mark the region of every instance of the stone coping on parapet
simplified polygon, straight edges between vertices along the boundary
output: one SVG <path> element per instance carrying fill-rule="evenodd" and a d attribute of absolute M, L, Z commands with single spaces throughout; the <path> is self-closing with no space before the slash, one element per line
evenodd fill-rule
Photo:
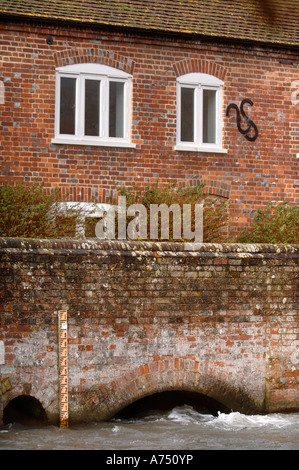
<path fill-rule="evenodd" d="M 280 256 L 299 257 L 299 245 L 281 244 L 251 244 L 225 243 L 221 244 L 213 243 L 208 243 L 196 244 L 196 248 L 190 249 L 186 249 L 186 244 L 181 242 L 170 242 L 164 241 L 158 242 L 140 241 L 87 239 L 81 240 L 65 238 L 59 239 L 39 239 L 17 238 L 0 238 L 0 253 L 14 253 L 59 254 L 122 254 L 139 255 L 180 256 L 202 256 L 206 255 L 217 256 L 225 256 L 229 254 L 242 257 L 265 256 Z"/>

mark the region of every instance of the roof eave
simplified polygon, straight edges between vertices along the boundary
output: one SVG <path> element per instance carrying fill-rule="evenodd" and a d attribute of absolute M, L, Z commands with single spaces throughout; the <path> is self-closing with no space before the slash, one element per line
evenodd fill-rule
<path fill-rule="evenodd" d="M 172 37 L 174 38 L 181 37 L 189 38 L 189 40 L 201 40 L 223 42 L 233 44 L 252 45 L 264 47 L 271 47 L 296 50 L 299 50 L 299 43 L 297 44 L 284 42 L 276 42 L 269 40 L 246 38 L 222 36 L 218 34 L 200 33 L 192 31 L 179 31 L 162 29 L 150 27 L 141 27 L 118 24 L 117 23 L 113 24 L 106 22 L 99 23 L 99 22 L 77 20 L 70 18 L 48 17 L 40 16 L 11 14 L 3 13 L 0 19 L 22 22 L 52 24 L 50 25 L 63 24 L 72 27 L 100 29 L 111 30 L 116 30 L 120 32 L 126 31 L 130 33 L 137 34 L 157 35 Z"/>

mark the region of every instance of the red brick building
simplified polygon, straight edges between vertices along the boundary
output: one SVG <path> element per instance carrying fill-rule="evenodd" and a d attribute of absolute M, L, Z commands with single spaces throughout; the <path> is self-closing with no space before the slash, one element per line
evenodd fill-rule
<path fill-rule="evenodd" d="M 74 201 L 87 201 L 95 197 L 104 203 L 116 184 L 130 185 L 134 182 L 146 185 L 158 178 L 161 182 L 176 181 L 187 185 L 204 180 L 208 192 L 231 200 L 232 231 L 244 225 L 252 212 L 270 200 L 298 202 L 299 173 L 299 79 L 298 62 L 299 40 L 299 5 L 297 0 L 271 1 L 244 0 L 128 1 L 28 1 L 0 0 L 0 7 L 0 185 L 41 178 L 49 189 L 58 186 L 70 192 Z M 243 107 L 245 114 L 237 127 L 237 116 Z"/>

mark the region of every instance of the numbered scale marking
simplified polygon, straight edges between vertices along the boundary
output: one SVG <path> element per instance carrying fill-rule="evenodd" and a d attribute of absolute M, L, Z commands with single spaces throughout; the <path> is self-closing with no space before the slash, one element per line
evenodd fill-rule
<path fill-rule="evenodd" d="M 59 312 L 59 372 L 60 398 L 60 428 L 68 428 L 68 362 L 67 331 L 67 312 L 68 311 L 64 310 Z"/>

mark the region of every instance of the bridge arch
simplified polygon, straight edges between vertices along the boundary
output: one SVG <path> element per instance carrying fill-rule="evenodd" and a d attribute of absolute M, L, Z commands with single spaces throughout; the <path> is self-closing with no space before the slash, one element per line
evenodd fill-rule
<path fill-rule="evenodd" d="M 181 390 L 172 390 L 153 394 L 140 399 L 130 404 L 115 415 L 115 418 L 122 419 L 142 418 L 152 414 L 161 413 L 166 413 L 170 412 L 177 407 L 191 407 L 199 413 L 217 416 L 219 412 L 222 413 L 229 413 L 231 410 L 212 398 L 197 392 L 193 392 Z"/>
<path fill-rule="evenodd" d="M 45 410 L 40 402 L 34 397 L 30 395 L 19 395 L 8 402 L 3 411 L 3 424 L 5 425 L 11 423 L 19 423 L 27 425 L 30 424 L 47 424 L 47 415 Z"/>
<path fill-rule="evenodd" d="M 54 424 L 59 421 L 59 402 L 57 392 L 57 383 L 50 380 L 45 383 L 42 378 L 42 374 L 37 376 L 33 383 L 22 383 L 20 376 L 12 377 L 12 383 L 9 383 L 10 387 L 2 397 L 2 404 L 0 401 L 0 426 L 3 424 L 8 424 L 7 418 L 12 412 L 12 416 L 20 407 L 25 416 L 27 408 L 29 419 L 31 412 L 39 414 L 42 422 Z M 14 406 L 18 409 L 13 410 Z"/>
<path fill-rule="evenodd" d="M 143 364 L 109 383 L 88 391 L 84 402 L 89 404 L 89 414 L 96 419 L 109 419 L 115 416 L 127 407 L 141 399 L 166 392 L 185 392 L 193 395 L 193 399 L 197 394 L 199 401 L 203 397 L 219 404 L 219 411 L 225 412 L 232 411 L 238 411 L 245 414 L 257 413 L 261 411 L 260 404 L 256 403 L 245 386 L 233 387 L 231 377 L 219 374 L 219 367 L 212 370 L 212 365 L 208 371 L 206 365 L 202 370 L 199 360 L 182 357 L 173 358 L 168 357 L 156 359 L 152 363 Z"/>

